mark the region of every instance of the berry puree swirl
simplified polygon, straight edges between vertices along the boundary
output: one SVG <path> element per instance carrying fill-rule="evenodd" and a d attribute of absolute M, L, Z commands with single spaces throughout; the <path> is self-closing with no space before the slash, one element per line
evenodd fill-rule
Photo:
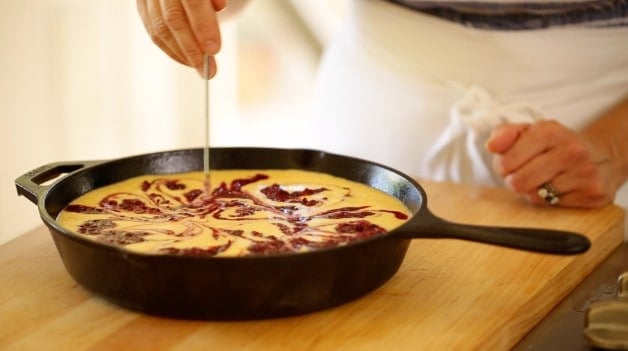
<path fill-rule="evenodd" d="M 64 228 L 97 241 L 118 245 L 132 251 L 155 254 L 210 256 L 232 256 L 273 255 L 308 251 L 339 246 L 355 241 L 383 234 L 403 224 L 410 216 L 409 210 L 397 199 L 367 185 L 322 173 L 298 170 L 212 170 L 210 174 L 211 184 L 208 192 L 205 182 L 206 178 L 203 172 L 140 176 L 90 191 L 68 204 L 56 219 Z"/>

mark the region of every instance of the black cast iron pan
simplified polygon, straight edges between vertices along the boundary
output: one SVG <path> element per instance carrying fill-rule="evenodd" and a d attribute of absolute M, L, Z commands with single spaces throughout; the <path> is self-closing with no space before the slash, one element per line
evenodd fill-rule
<path fill-rule="evenodd" d="M 428 211 L 426 193 L 413 179 L 393 169 L 367 161 L 318 151 L 257 148 L 215 148 L 211 150 L 212 169 L 303 169 L 327 173 L 367 184 L 400 199 L 414 214 L 406 224 L 384 235 L 340 247 L 304 253 L 261 257 L 201 257 L 140 254 L 89 240 L 62 228 L 55 221 L 56 216 L 69 202 L 86 192 L 133 176 L 203 170 L 203 149 L 178 150 L 136 156 L 107 161 L 68 162 L 45 165 L 18 178 L 16 184 L 18 192 L 36 204 L 42 219 L 49 229 L 66 269 L 76 281 L 95 294 L 124 307 L 146 313 L 178 318 L 223 320 L 258 319 L 300 314 L 335 306 L 362 296 L 382 285 L 395 274 L 403 260 L 411 238 L 456 238 L 545 253 L 570 255 L 586 251 L 590 244 L 587 238 L 578 234 L 545 229 L 501 228 L 457 224 L 440 219 Z M 49 179 L 55 179 L 52 184 L 43 185 Z"/>

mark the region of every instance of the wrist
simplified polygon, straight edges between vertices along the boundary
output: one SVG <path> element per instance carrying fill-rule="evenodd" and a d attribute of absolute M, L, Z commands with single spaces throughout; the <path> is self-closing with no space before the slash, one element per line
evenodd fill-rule
<path fill-rule="evenodd" d="M 596 129 L 586 131 L 582 134 L 589 142 L 591 146 L 593 160 L 605 176 L 604 177 L 611 189 L 615 191 L 619 189 L 628 179 L 628 145 L 622 133 L 611 133 Z"/>

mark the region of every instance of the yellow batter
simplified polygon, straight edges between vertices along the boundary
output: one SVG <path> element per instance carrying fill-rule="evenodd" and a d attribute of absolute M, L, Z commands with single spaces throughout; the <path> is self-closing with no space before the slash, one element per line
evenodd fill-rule
<path fill-rule="evenodd" d="M 213 170 L 210 174 L 210 192 L 206 191 L 204 172 L 161 175 L 149 175 L 133 178 L 91 191 L 76 199 L 60 213 L 57 220 L 65 228 L 93 239 L 121 245 L 129 250 L 148 253 L 227 256 L 266 255 L 305 251 L 341 245 L 389 231 L 403 224 L 410 216 L 409 210 L 396 198 L 363 184 L 321 173 L 298 170 Z"/>

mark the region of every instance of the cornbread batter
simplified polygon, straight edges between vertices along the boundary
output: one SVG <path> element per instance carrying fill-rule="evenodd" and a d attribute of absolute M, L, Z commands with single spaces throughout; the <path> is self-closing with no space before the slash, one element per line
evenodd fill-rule
<path fill-rule="evenodd" d="M 57 220 L 63 227 L 96 240 L 120 245 L 132 251 L 156 254 L 172 254 L 218 256 L 268 255 L 306 251 L 343 245 L 353 241 L 367 238 L 385 233 L 399 226 L 409 218 L 410 212 L 398 199 L 366 185 L 322 173 L 294 170 L 213 170 L 210 175 L 211 187 L 207 193 L 204 172 L 140 176 L 93 190 L 76 199 L 60 213 Z"/>

